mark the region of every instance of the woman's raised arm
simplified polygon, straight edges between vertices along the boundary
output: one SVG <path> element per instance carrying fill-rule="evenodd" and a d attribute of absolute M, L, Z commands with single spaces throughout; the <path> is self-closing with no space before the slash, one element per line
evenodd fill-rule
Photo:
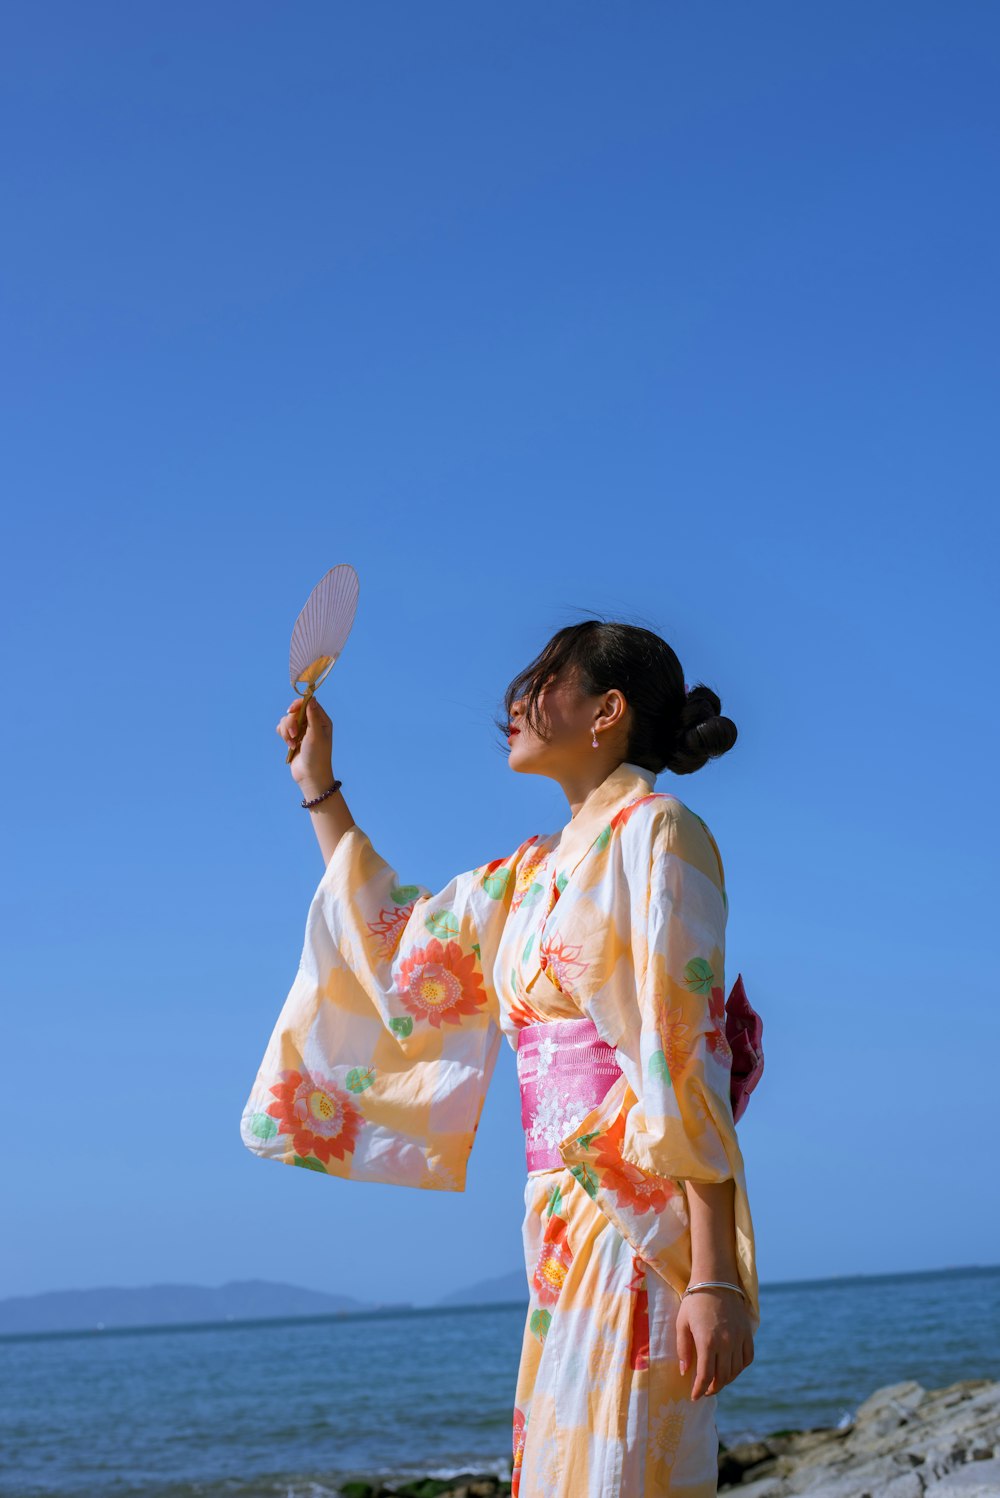
<path fill-rule="evenodd" d="M 535 841 L 530 838 L 511 854 L 453 876 L 441 889 L 402 880 L 396 868 L 374 848 L 367 833 L 356 824 L 338 791 L 319 804 L 332 807 L 315 821 L 326 864 L 309 908 L 298 970 L 273 1028 L 240 1120 L 243 1141 L 254 1154 L 340 1177 L 452 1191 L 463 1191 L 467 1163 L 500 1043 L 499 1002 L 493 979 L 500 938 L 515 890 L 519 861 Z M 303 749 L 291 762 L 297 784 L 318 795 L 331 786 L 329 719 L 311 698 Z M 286 743 L 294 735 L 291 711 L 278 727 Z"/>
<path fill-rule="evenodd" d="M 298 751 L 290 766 L 292 776 L 301 791 L 303 800 L 312 800 L 327 791 L 335 779 L 332 769 L 332 721 L 314 696 L 306 704 L 306 730 Z M 341 790 L 339 789 L 309 810 L 324 861 L 327 865 L 343 833 L 356 824 Z M 298 698 L 290 706 L 275 728 L 286 743 L 292 743 L 297 733 L 303 699 Z"/>

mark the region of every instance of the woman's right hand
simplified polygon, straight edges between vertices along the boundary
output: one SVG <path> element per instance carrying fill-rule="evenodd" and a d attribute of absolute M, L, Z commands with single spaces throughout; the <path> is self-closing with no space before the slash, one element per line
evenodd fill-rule
<path fill-rule="evenodd" d="M 307 799 L 328 789 L 334 778 L 332 771 L 332 720 L 314 696 L 309 698 L 306 707 L 306 728 L 297 753 L 289 765 L 293 779 L 305 792 Z M 276 730 L 288 746 L 295 742 L 304 699 L 297 697 L 277 724 Z"/>

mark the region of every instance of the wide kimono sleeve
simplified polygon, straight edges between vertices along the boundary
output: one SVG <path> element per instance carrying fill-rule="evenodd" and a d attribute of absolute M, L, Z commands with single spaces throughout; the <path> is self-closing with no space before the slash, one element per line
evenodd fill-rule
<path fill-rule="evenodd" d="M 248 1149 L 259 1156 L 346 1178 L 452 1191 L 464 1190 L 467 1164 L 501 1039 L 492 973 L 499 939 L 509 909 L 521 847 L 513 854 L 456 876 L 436 894 L 422 884 L 401 884 L 395 869 L 375 850 L 368 835 L 355 824 L 340 837 L 310 904 L 299 968 L 275 1024 L 242 1115 L 240 1136 Z"/>
<path fill-rule="evenodd" d="M 727 900 L 717 844 L 703 821 L 680 801 L 665 796 L 647 804 L 621 828 L 619 856 L 607 874 L 619 887 L 609 903 L 630 945 L 629 960 L 617 967 L 616 1005 L 592 1016 L 608 1031 L 624 1075 L 584 1123 L 582 1132 L 561 1147 L 566 1164 L 635 1250 L 681 1294 L 690 1282 L 691 1248 L 686 1183 L 734 1182 L 736 1250 L 739 1277 L 755 1330 L 760 1318 L 754 1235 L 741 1150 L 737 1138 L 730 1095 L 731 1051 L 725 1034 L 724 965 Z M 629 966 L 632 974 L 627 983 L 620 976 Z"/>

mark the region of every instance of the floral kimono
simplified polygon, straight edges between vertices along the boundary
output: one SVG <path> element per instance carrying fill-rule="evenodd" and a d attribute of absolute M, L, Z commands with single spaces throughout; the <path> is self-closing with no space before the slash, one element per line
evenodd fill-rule
<path fill-rule="evenodd" d="M 268 1044 L 241 1121 L 242 1141 L 258 1155 L 345 1178 L 460 1192 L 502 1036 L 516 1051 L 524 1027 L 588 1017 L 621 1069 L 601 1102 L 581 1119 L 554 1094 L 539 1115 L 563 1165 L 527 1174 L 523 1233 L 529 1298 L 513 1412 L 513 1491 L 521 1498 L 706 1498 L 717 1491 L 718 1441 L 714 1395 L 689 1399 L 695 1368 L 680 1375 L 674 1325 L 692 1265 L 686 1183 L 734 1180 L 738 1271 L 755 1330 L 760 1320 L 753 1228 L 729 1091 L 731 1055 L 724 1024 L 724 936 L 728 904 L 718 847 L 705 822 L 673 794 L 655 792 L 653 773 L 625 761 L 594 788 L 561 831 L 529 837 L 510 854 L 458 875 L 438 892 L 400 880 L 357 825 L 341 836 L 310 904 L 300 965 Z"/>

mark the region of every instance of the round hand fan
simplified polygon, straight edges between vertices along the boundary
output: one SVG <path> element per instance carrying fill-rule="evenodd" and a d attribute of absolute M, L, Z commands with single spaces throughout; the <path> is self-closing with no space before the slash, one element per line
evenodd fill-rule
<path fill-rule="evenodd" d="M 290 651 L 290 681 L 297 694 L 304 698 L 298 718 L 298 733 L 287 751 L 286 764 L 297 754 L 307 726 L 307 703 L 339 657 L 354 621 L 359 591 L 358 575 L 352 565 L 344 563 L 332 567 L 313 588 L 294 625 Z"/>

